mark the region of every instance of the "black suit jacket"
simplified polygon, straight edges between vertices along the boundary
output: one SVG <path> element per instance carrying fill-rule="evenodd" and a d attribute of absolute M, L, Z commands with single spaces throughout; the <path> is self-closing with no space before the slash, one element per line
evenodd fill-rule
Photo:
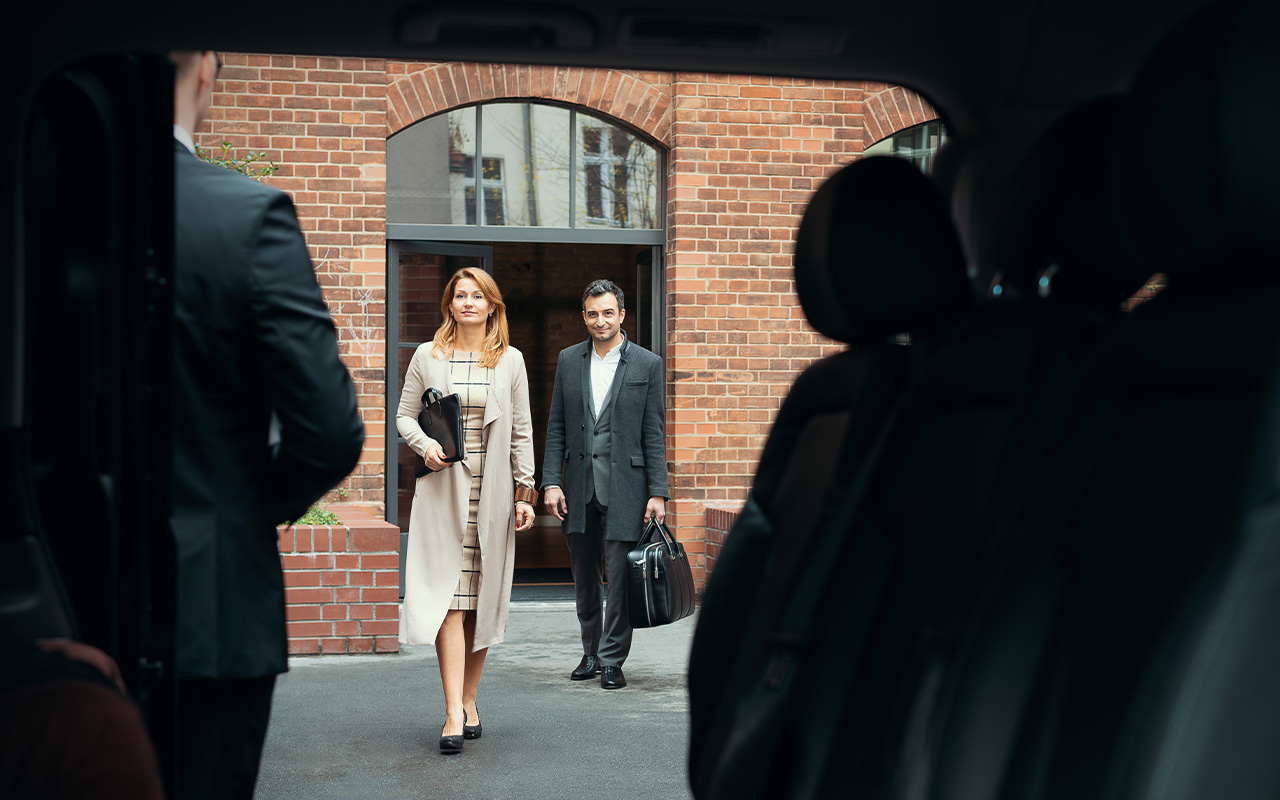
<path fill-rule="evenodd" d="M 338 357 L 336 331 L 325 305 L 290 197 L 230 170 L 201 162 L 175 139 L 174 505 L 172 522 L 178 550 L 177 674 L 181 678 L 240 678 L 278 674 L 287 668 L 283 581 L 276 526 L 299 515 L 352 470 L 361 452 L 364 435 L 351 378 Z M 274 409 L 280 421 L 279 446 L 268 446 L 269 420 Z"/>
<path fill-rule="evenodd" d="M 644 511 L 650 497 L 670 499 L 665 448 L 665 378 L 661 357 L 627 340 L 623 347 L 608 409 L 612 431 L 609 514 L 605 538 L 611 541 L 637 541 L 642 533 Z M 542 487 L 559 486 L 565 494 L 568 511 L 564 529 L 568 534 L 585 533 L 585 511 L 592 494 L 585 466 L 587 428 L 591 423 L 589 376 L 592 340 L 561 350 L 556 371 L 544 457 Z"/>

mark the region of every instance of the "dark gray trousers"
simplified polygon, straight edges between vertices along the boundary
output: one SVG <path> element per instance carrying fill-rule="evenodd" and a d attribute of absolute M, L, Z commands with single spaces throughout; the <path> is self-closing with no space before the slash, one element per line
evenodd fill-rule
<path fill-rule="evenodd" d="M 580 623 L 584 655 L 599 655 L 601 666 L 621 666 L 629 653 L 632 637 L 626 601 L 627 555 L 635 543 L 606 540 L 607 510 L 593 499 L 586 508 L 585 533 L 566 535 L 575 587 L 576 612 Z M 602 575 L 607 581 L 607 589 L 602 592 Z M 602 593 L 605 607 L 602 612 Z"/>

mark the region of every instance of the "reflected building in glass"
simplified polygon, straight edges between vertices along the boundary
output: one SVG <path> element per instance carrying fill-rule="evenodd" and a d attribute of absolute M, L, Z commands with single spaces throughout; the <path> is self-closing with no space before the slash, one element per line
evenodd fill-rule
<path fill-rule="evenodd" d="M 425 119 L 400 131 L 388 140 L 387 221 L 391 223 L 567 228 L 635 228 L 655 230 L 662 228 L 658 207 L 663 168 L 660 150 L 628 129 L 577 110 L 547 104 L 500 102 L 451 110 Z"/>

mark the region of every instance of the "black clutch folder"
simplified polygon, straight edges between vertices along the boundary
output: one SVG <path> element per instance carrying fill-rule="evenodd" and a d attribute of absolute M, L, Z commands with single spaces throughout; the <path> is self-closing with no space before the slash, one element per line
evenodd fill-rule
<path fill-rule="evenodd" d="M 421 395 L 424 406 L 418 417 L 419 425 L 426 435 L 439 443 L 445 455 L 443 460 L 447 463 L 455 463 L 465 458 L 465 443 L 463 431 L 460 396 L 458 394 L 442 395 L 440 391 L 434 388 L 429 388 Z M 433 471 L 424 463 L 420 463 L 414 474 L 415 480 Z"/>

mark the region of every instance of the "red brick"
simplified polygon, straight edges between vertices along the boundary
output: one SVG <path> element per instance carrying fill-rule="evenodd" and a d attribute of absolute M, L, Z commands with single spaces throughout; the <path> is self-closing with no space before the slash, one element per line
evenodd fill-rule
<path fill-rule="evenodd" d="M 285 594 L 285 600 L 287 604 L 317 604 L 331 602 L 336 599 L 341 602 L 343 598 L 335 598 L 335 589 L 331 588 L 311 587 L 307 586 L 291 587 L 286 585 Z M 358 590 L 355 590 L 353 599 L 358 599 Z M 286 584 L 289 583 L 286 577 Z"/>
<path fill-rule="evenodd" d="M 332 623 L 319 621 L 297 621 L 289 624 L 288 629 L 289 634 L 294 637 L 321 637 L 331 635 L 333 627 Z"/>
<path fill-rule="evenodd" d="M 364 620 L 359 622 L 360 631 L 362 635 L 385 636 L 393 636 L 398 634 L 399 627 L 397 621 L 375 620 Z"/>
<path fill-rule="evenodd" d="M 320 645 L 318 639 L 312 638 L 290 638 L 287 643 L 289 655 L 314 655 L 318 653 Z"/>

